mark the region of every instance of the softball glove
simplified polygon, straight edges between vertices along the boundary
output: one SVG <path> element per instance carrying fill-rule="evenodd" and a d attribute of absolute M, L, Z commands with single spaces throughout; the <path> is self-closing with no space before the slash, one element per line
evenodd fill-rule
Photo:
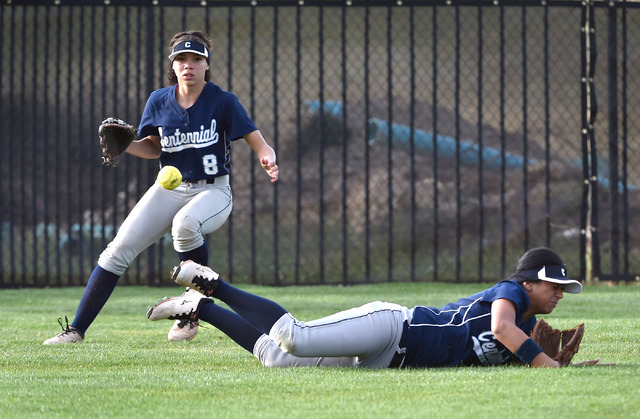
<path fill-rule="evenodd" d="M 131 125 L 117 118 L 109 117 L 104 120 L 100 125 L 98 131 L 102 155 L 102 163 L 107 166 L 116 167 L 125 151 L 137 136 L 137 129 Z"/>
<path fill-rule="evenodd" d="M 532 338 L 545 353 L 560 364 L 560 366 L 565 366 L 569 365 L 572 359 L 577 352 L 584 334 L 584 322 L 570 329 L 562 330 L 556 329 L 552 327 L 543 319 L 539 319 L 536 323 L 531 334 Z"/>

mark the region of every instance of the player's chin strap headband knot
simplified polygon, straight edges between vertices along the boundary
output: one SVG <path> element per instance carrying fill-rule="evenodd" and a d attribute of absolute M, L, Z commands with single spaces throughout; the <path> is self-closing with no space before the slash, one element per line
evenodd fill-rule
<path fill-rule="evenodd" d="M 172 51 L 168 58 L 173 61 L 177 55 L 188 52 L 203 56 L 209 61 L 209 51 L 206 45 L 194 40 L 185 40 L 175 45 L 172 49 Z"/>

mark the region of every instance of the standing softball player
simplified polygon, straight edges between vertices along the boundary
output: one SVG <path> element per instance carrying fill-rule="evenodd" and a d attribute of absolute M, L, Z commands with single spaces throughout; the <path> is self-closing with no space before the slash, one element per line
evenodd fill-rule
<path fill-rule="evenodd" d="M 231 307 L 231 311 L 214 304 L 212 299 L 202 296 L 174 297 L 161 300 L 146 313 L 149 320 L 172 319 L 192 320 L 199 318 L 212 324 L 257 358 L 266 367 L 327 366 L 379 368 L 426 367 L 468 365 L 501 365 L 515 358 L 534 367 L 555 367 L 567 365 L 575 352 L 561 359 L 550 357 L 529 337 L 536 323 L 535 315 L 551 313 L 565 292 L 577 294 L 583 289 L 580 282 L 566 278 L 564 263 L 553 250 L 538 247 L 527 252 L 520 258 L 511 277 L 486 290 L 440 308 L 421 306 L 410 308 L 395 304 L 378 301 L 309 322 L 301 322 L 275 302 L 240 290 L 223 281 L 215 271 L 191 261 L 182 262 L 171 274 L 176 283 L 196 289 L 204 295 L 217 298 Z M 579 325 L 579 338 L 573 343 L 576 353 L 583 330 Z M 594 360 L 578 362 L 584 365 L 599 362 Z"/>
<path fill-rule="evenodd" d="M 96 267 L 92 273 L 71 325 L 63 326 L 63 332 L 45 341 L 44 344 L 80 343 L 84 340 L 85 333 L 111 295 L 120 277 L 135 257 L 171 230 L 174 247 L 181 261 L 192 260 L 203 265 L 208 265 L 209 250 L 203 235 L 216 231 L 227 219 L 232 209 L 232 194 L 229 184 L 231 142 L 243 137 L 256 154 L 272 182 L 279 180 L 275 152 L 267 143 L 235 95 L 222 89 L 210 80 L 210 40 L 206 33 L 195 31 L 176 33 L 170 43 L 170 68 L 167 74 L 171 86 L 154 91 L 148 99 L 138 128 L 139 140 L 133 141 L 126 151 L 130 154 L 146 159 L 159 159 L 160 167 L 171 166 L 178 168 L 182 175 L 182 182 L 176 189 L 168 190 L 156 183 L 150 187 L 121 225 L 116 236 L 100 256 Z M 176 321 L 169 333 L 169 340 L 191 339 L 197 331 L 197 323 Z M 190 290 L 185 296 L 197 293 Z"/>

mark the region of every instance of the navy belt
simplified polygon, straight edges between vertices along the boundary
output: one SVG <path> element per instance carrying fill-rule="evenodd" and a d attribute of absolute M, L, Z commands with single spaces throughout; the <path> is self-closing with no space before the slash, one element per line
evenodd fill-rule
<path fill-rule="evenodd" d="M 191 180 L 184 180 L 185 183 L 194 184 L 214 184 L 216 180 L 216 178 L 207 178 L 209 179 Z"/>
<path fill-rule="evenodd" d="M 403 324 L 403 331 L 398 345 L 399 349 L 395 354 L 390 363 L 388 368 L 400 368 L 404 367 L 404 363 L 406 356 L 406 344 L 409 325 L 407 320 Z"/>

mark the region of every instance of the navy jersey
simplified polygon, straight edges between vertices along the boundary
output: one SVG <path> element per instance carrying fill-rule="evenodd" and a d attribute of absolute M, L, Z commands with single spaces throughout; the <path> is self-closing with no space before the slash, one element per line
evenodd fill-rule
<path fill-rule="evenodd" d="M 506 280 L 498 283 L 489 289 L 438 308 L 419 306 L 414 307 L 413 317 L 408 329 L 405 366 L 427 367 L 464 365 L 500 365 L 512 358 L 513 354 L 492 335 L 491 328 L 491 303 L 498 299 L 507 299 L 513 302 L 516 308 L 516 325 L 529 336 L 536 321 L 535 315 L 523 323 L 521 318 L 529 306 L 529 298 L 522 286 L 512 280 Z"/>
<path fill-rule="evenodd" d="M 241 138 L 257 129 L 238 99 L 233 93 L 228 92 L 211 82 L 207 82 L 195 105 L 185 110 L 178 105 L 175 95 L 176 85 L 153 91 L 147 102 L 138 129 L 141 138 L 151 135 L 160 136 L 162 149 L 160 160 L 161 166 L 172 165 L 180 170 L 185 181 L 193 181 L 213 178 L 229 174 L 231 164 L 230 159 L 231 141 Z"/>

